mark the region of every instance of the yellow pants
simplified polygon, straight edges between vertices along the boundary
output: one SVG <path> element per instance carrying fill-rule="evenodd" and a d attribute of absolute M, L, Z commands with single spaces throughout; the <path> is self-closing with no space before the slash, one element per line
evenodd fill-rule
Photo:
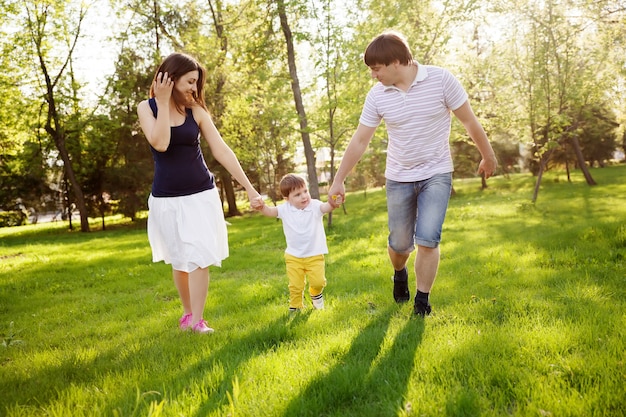
<path fill-rule="evenodd" d="M 299 258 L 285 253 L 286 268 L 289 284 L 288 286 L 290 295 L 290 300 L 289 307 L 299 309 L 303 308 L 303 299 L 306 280 L 308 277 L 309 285 L 309 295 L 314 296 L 321 294 L 326 284 L 324 255 L 319 255 L 303 258 Z"/>

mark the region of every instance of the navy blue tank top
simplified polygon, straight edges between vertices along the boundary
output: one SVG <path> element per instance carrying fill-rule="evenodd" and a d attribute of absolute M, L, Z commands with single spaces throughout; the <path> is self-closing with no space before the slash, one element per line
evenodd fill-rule
<path fill-rule="evenodd" d="M 155 197 L 173 197 L 189 195 L 215 188 L 214 175 L 208 169 L 200 147 L 200 129 L 193 117 L 192 110 L 187 107 L 185 122 L 179 126 L 171 127 L 171 135 L 169 147 L 165 152 L 160 152 L 151 147 L 154 161 L 154 176 L 151 193 Z M 155 117 L 157 116 L 157 108 L 155 98 L 149 98 L 149 104 Z"/>

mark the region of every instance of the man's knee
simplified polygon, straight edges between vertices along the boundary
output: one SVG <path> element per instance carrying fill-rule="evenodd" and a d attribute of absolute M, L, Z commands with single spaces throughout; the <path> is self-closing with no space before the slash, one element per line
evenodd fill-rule
<path fill-rule="evenodd" d="M 408 257 L 414 251 L 415 247 L 413 244 L 411 244 L 403 249 L 400 250 L 394 247 L 389 242 L 388 246 L 388 250 L 390 254 L 390 255 L 394 256 L 403 257 Z"/>
<path fill-rule="evenodd" d="M 437 250 L 439 246 L 439 242 L 429 241 L 422 241 L 424 242 L 416 243 L 418 251 L 423 251 L 428 252 Z"/>

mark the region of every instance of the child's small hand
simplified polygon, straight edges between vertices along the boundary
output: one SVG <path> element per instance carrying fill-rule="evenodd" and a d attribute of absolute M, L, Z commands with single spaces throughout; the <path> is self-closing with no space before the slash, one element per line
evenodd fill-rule
<path fill-rule="evenodd" d="M 331 196 L 331 205 L 336 208 L 340 206 L 343 202 L 343 196 L 341 195 L 335 195 Z"/>
<path fill-rule="evenodd" d="M 251 207 L 255 210 L 260 211 L 264 209 L 265 203 L 263 199 L 263 197 L 259 196 L 251 201 Z"/>

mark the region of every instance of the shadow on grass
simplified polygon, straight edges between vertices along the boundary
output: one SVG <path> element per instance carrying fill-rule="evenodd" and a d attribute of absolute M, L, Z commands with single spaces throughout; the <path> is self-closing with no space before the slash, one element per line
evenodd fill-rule
<path fill-rule="evenodd" d="M 149 280 L 170 270 L 162 266 L 151 266 L 146 250 L 132 251 L 138 246 L 147 248 L 146 231 L 132 231 L 129 239 L 118 241 L 116 231 L 86 235 L 78 233 L 44 234 L 38 243 L 64 245 L 67 252 L 82 244 L 93 245 L 102 238 L 101 254 L 92 253 L 88 261 L 78 256 L 66 265 L 31 263 L 26 271 L 8 271 L 5 275 L 12 278 L 0 284 L 0 314 L 26 319 L 35 310 L 44 326 L 40 330 L 35 320 L 28 320 L 28 331 L 43 331 L 64 316 L 56 311 L 87 303 L 72 296 L 77 285 L 111 293 L 110 301 L 79 311 L 93 320 L 93 327 L 79 327 L 56 345 L 43 347 L 53 351 L 49 365 L 27 375 L 8 374 L 0 383 L 0 392 L 9 392 L 9 387 L 18 387 L 19 394 L 12 397 L 11 403 L 48 410 L 60 396 L 64 400 L 79 385 L 103 398 L 95 385 L 102 383 L 103 371 L 113 376 L 142 373 L 132 384 L 147 393 L 161 391 L 167 400 L 186 396 L 192 385 L 202 386 L 197 416 L 209 415 L 227 405 L 227 394 L 234 391 L 233 379 L 249 361 L 296 339 L 309 316 L 282 316 L 270 321 L 257 312 L 258 328 L 244 334 L 233 333 L 210 340 L 163 330 L 158 318 L 163 309 L 161 302 L 154 302 L 154 286 Z M 593 201 L 599 197 L 592 188 L 583 188 L 583 199 L 573 200 L 569 195 L 546 202 L 542 193 L 538 206 L 523 205 L 509 215 L 483 213 L 479 206 L 463 209 L 452 204 L 450 220 L 457 220 L 458 229 L 446 231 L 442 279 L 437 284 L 436 303 L 449 308 L 453 319 L 467 309 L 470 323 L 492 323 L 495 329 L 526 325 L 529 334 L 544 319 L 556 329 L 559 317 L 600 330 L 572 332 L 571 340 L 584 353 L 621 334 L 619 308 L 624 297 L 622 264 L 626 256 L 625 238 L 616 239 L 619 211 L 612 210 L 603 217 L 611 200 Z M 397 415 L 405 405 L 409 384 L 420 384 L 420 375 L 411 377 L 415 363 L 415 353 L 423 338 L 424 321 L 408 319 L 391 343 L 384 343 L 396 310 L 390 307 L 374 313 L 336 366 L 317 376 L 283 408 L 284 415 Z M 370 237 L 385 231 L 385 209 L 380 203 L 375 218 L 355 209 L 350 216 L 336 216 L 331 237 L 336 239 L 329 255 L 333 292 L 366 300 L 388 290 L 379 279 L 388 272 L 388 258 L 352 250 L 341 253 L 338 249 L 344 242 L 355 248 L 353 238 L 362 235 L 363 247 L 379 241 Z M 480 409 L 484 404 L 516 404 L 523 396 L 511 388 L 511 380 L 525 387 L 532 378 L 505 365 L 521 351 L 519 344 L 525 342 L 495 334 L 453 355 L 445 369 L 455 369 L 453 376 L 464 381 L 466 376 L 481 376 L 480 363 L 494 358 L 498 351 L 484 350 L 482 361 L 476 359 L 478 346 L 505 346 L 507 353 L 488 371 L 488 382 L 449 393 L 446 409 L 451 416 Z M 279 226 L 272 223 L 271 237 L 280 236 L 273 258 L 263 264 L 281 283 L 271 283 L 249 301 L 258 306 L 276 302 L 283 296 L 282 243 Z M 138 322 L 147 331 L 138 333 L 124 323 L 102 329 L 119 296 L 132 293 L 142 315 L 157 318 Z M 125 415 L 148 410 L 147 398 L 138 402 L 134 390 L 122 393 L 116 390 L 103 408 L 111 416 L 121 409 Z M 114 338 L 114 346 L 97 352 L 80 342 L 84 332 L 87 339 Z M 19 253 L 31 236 L 2 237 L 2 247 Z M 260 248 L 258 253 L 239 250 L 235 255 L 253 260 L 251 271 L 256 269 L 263 254 Z M 479 387 L 507 394 L 503 398 L 481 397 Z M 228 285 L 228 296 L 241 300 L 245 289 Z M 596 378 L 601 372 L 584 365 L 575 371 Z M 239 278 L 240 263 L 232 263 L 238 267 L 225 268 L 224 275 Z M 239 245 L 246 247 L 257 239 L 254 233 Z M 611 363 L 621 363 L 619 352 L 610 354 Z M 187 358 L 201 351 L 201 358 L 190 364 Z M 385 250 L 384 243 L 370 250 L 376 254 Z M 565 379 L 559 383 L 576 388 L 576 382 Z M 134 275 L 124 274 L 115 271 L 130 267 Z M 163 349 L 163 344 L 176 344 L 177 349 Z M 54 295 L 54 304 L 43 303 Z M 473 303 L 466 309 L 462 300 Z M 45 381 L 59 381 L 54 387 Z M 75 349 L 65 347 L 75 341 Z M 242 227 L 242 240 L 248 230 Z M 457 276 L 444 275 L 452 270 Z"/>
<path fill-rule="evenodd" d="M 337 365 L 326 373 L 311 381 L 305 389 L 286 406 L 283 416 L 303 416 L 336 415 L 343 416 L 394 415 L 403 407 L 411 374 L 413 370 L 415 352 L 422 339 L 424 330 L 424 321 L 420 319 L 407 320 L 403 328 L 397 335 L 391 347 L 383 352 L 383 343 L 393 315 L 397 310 L 397 306 L 392 306 L 377 314 L 352 342 L 350 349 L 339 361 Z"/>
<path fill-rule="evenodd" d="M 198 416 L 206 416 L 226 405 L 227 393 L 233 391 L 232 375 L 237 375 L 239 367 L 255 356 L 263 354 L 290 340 L 293 335 L 293 328 L 307 322 L 308 314 L 295 316 L 284 314 L 256 331 L 248 332 L 241 338 L 234 338 L 219 349 L 211 352 L 195 362 L 189 362 L 189 358 L 196 358 L 198 351 L 220 342 L 215 339 L 216 335 L 205 336 L 175 331 L 153 331 L 138 339 L 133 332 L 123 332 L 127 337 L 112 349 L 98 353 L 93 359 L 78 364 L 73 356 L 31 376 L 30 380 L 57 381 L 63 388 L 56 389 L 56 395 L 50 390 L 36 399 L 38 409 L 45 409 L 59 397 L 63 397 L 67 385 L 89 385 L 99 382 L 102 363 L 107 363 L 107 374 L 122 374 L 142 368 L 144 376 L 133 381 L 137 391 L 110 392 L 103 408 L 102 415 L 146 415 L 153 405 L 183 396 L 194 385 L 202 386 L 208 398 L 194 413 Z M 210 382 L 198 379 L 198 375 L 205 375 L 220 367 L 221 382 L 214 379 Z M 172 337 L 181 341 L 180 350 L 173 352 L 163 349 L 163 344 L 170 344 Z M 135 346 L 139 350 L 123 353 L 123 346 Z M 173 362 L 180 362 L 180 372 L 171 372 Z M 20 381 L 5 381 L 11 385 Z M 154 325 L 157 330 L 163 326 Z M 158 372 L 159 367 L 163 369 L 163 373 Z"/>
<path fill-rule="evenodd" d="M 233 377 L 239 373 L 242 366 L 255 357 L 263 355 L 298 337 L 296 329 L 306 323 L 311 313 L 311 310 L 297 314 L 286 313 L 267 323 L 257 330 L 243 333 L 230 332 L 206 336 L 176 331 L 153 332 L 146 336 L 132 341 L 136 346 L 142 346 L 139 355 L 132 355 L 120 360 L 119 352 L 113 350 L 100 353 L 97 360 L 110 364 L 108 373 L 122 373 L 129 369 L 145 368 L 144 377 L 134 381 L 137 391 L 120 393 L 107 399 L 103 415 L 145 415 L 152 406 L 162 401 L 171 401 L 184 396 L 195 387 L 201 386 L 202 398 L 198 399 L 198 407 L 193 414 L 199 417 L 212 414 L 228 405 L 227 398 L 229 393 L 237 391 L 233 384 Z M 97 375 L 90 371 L 94 366 L 88 363 L 78 370 L 73 363 L 64 363 L 57 367 L 50 367 L 43 378 L 50 379 L 69 378 L 74 385 L 97 381 Z M 180 349 L 174 352 L 168 350 L 164 352 L 162 344 L 170 344 L 172 337 L 181 341 Z M 180 361 L 180 371 L 171 373 L 172 362 Z M 151 368 L 157 367 L 159 362 L 165 372 L 161 373 Z M 208 349 L 209 353 L 200 355 L 201 360 L 191 359 L 197 357 L 204 349 Z M 41 406 L 52 399 L 38 398 Z M 221 346 L 215 350 L 210 347 L 217 344 Z M 129 404 L 134 404 L 134 409 L 129 409 Z M 208 376 L 209 380 L 197 379 Z M 219 337 L 228 339 L 226 343 Z M 66 375 L 69 370 L 73 375 Z"/>
<path fill-rule="evenodd" d="M 619 271 L 626 257 L 626 249 L 620 239 L 621 214 L 626 212 L 623 208 L 619 209 L 623 186 L 609 183 L 604 186 L 590 187 L 583 183 L 546 184 L 552 189 L 534 204 L 516 197 L 509 205 L 502 205 L 497 198 L 494 203 L 501 205 L 505 213 L 494 211 L 480 223 L 474 221 L 482 215 L 478 208 L 482 205 L 489 207 L 491 199 L 486 198 L 470 209 L 457 203 L 451 204 L 446 225 L 442 265 L 442 272 L 450 271 L 471 276 L 472 291 L 492 290 L 491 296 L 503 299 L 520 290 L 527 296 L 531 296 L 562 310 L 554 313 L 568 315 L 588 301 L 582 297 L 562 303 L 565 294 L 569 292 L 585 293 L 590 292 L 601 293 L 595 306 L 589 305 L 589 310 L 605 307 L 604 296 L 622 292 L 622 281 Z M 484 291 L 480 296 L 487 297 L 488 293 Z M 465 287 L 466 281 L 457 281 Z M 471 247 L 472 252 L 464 252 Z"/>
<path fill-rule="evenodd" d="M 201 371 L 215 364 L 219 364 L 224 367 L 223 372 L 224 377 L 221 382 L 215 385 L 211 393 L 195 412 L 195 416 L 202 417 L 209 415 L 227 404 L 226 399 L 230 393 L 236 392 L 233 383 L 233 377 L 239 373 L 241 366 L 256 356 L 260 356 L 297 337 L 295 331 L 297 327 L 306 323 L 311 313 L 311 309 L 307 311 L 293 314 L 287 313 L 280 316 L 257 331 L 246 332 L 245 336 L 230 343 L 225 344 L 221 349 L 214 352 L 206 360 L 199 363 L 192 369 L 188 370 L 185 374 L 177 374 L 172 381 L 164 381 L 163 386 L 176 386 L 175 381 L 188 380 Z M 233 352 L 240 352 L 242 353 L 234 356 Z"/>
<path fill-rule="evenodd" d="M 29 374 L 25 380 L 19 375 L 8 375 L 0 380 L 0 391 L 9 390 L 19 386 L 24 393 L 37 393 L 36 397 L 12 396 L 13 406 L 36 409 L 41 411 L 54 409 L 57 403 L 68 404 L 75 400 L 71 398 L 76 387 L 82 387 L 81 392 L 103 384 L 102 372 L 116 379 L 121 375 L 141 375 L 131 383 L 135 390 L 109 388 L 103 403 L 100 391 L 95 402 L 101 406 L 97 411 L 103 415 L 147 415 L 149 408 L 163 400 L 169 401 L 185 395 L 194 386 L 201 386 L 208 399 L 195 411 L 198 416 L 206 416 L 226 405 L 227 393 L 233 392 L 233 377 L 251 358 L 264 354 L 297 337 L 297 328 L 307 322 L 309 316 L 306 312 L 296 315 L 284 314 L 255 331 L 242 333 L 232 332 L 207 336 L 181 332 L 174 327 L 165 331 L 158 313 L 159 303 L 154 303 L 153 310 L 144 312 L 146 316 L 131 323 L 120 323 L 107 329 L 100 337 L 115 338 L 115 343 L 109 348 L 102 350 L 81 345 L 81 338 L 96 339 L 100 330 L 96 327 L 85 328 L 86 334 L 74 334 L 59 345 L 45 348 L 63 352 L 46 366 Z M 132 328 L 149 329 L 140 336 Z M 166 347 L 176 342 L 179 350 L 171 350 Z M 64 345 L 75 342 L 76 346 L 68 351 Z M 211 381 L 197 379 L 210 374 Z M 219 345 L 218 349 L 212 351 L 211 346 Z M 211 371 L 221 369 L 216 373 Z"/>
<path fill-rule="evenodd" d="M 40 348 L 44 350 L 59 351 L 54 357 L 48 360 L 48 365 L 32 371 L 25 378 L 20 375 L 8 375 L 0 380 L 0 391 L 5 392 L 15 391 L 15 387 L 19 387 L 19 391 L 25 393 L 18 396 L 12 396 L 13 406 L 27 409 L 36 407 L 37 411 L 42 413 L 55 407 L 55 403 L 72 402 L 70 391 L 77 386 L 89 386 L 102 383 L 101 376 L 103 365 L 107 370 L 107 374 L 122 374 L 136 367 L 137 356 L 134 350 L 132 355 L 124 353 L 128 346 L 141 346 L 141 357 L 159 357 L 161 349 L 159 341 L 163 335 L 158 332 L 152 332 L 138 339 L 134 333 L 126 331 L 124 324 L 117 326 L 117 344 L 110 349 L 98 352 L 97 347 L 92 348 L 81 345 L 81 335 L 69 335 L 65 341 Z M 94 333 L 98 333 L 98 328 L 90 328 L 83 336 L 88 337 L 94 337 Z M 71 345 L 76 344 L 71 350 L 66 349 L 65 344 Z M 36 393 L 35 397 L 28 396 L 28 393 Z"/>

